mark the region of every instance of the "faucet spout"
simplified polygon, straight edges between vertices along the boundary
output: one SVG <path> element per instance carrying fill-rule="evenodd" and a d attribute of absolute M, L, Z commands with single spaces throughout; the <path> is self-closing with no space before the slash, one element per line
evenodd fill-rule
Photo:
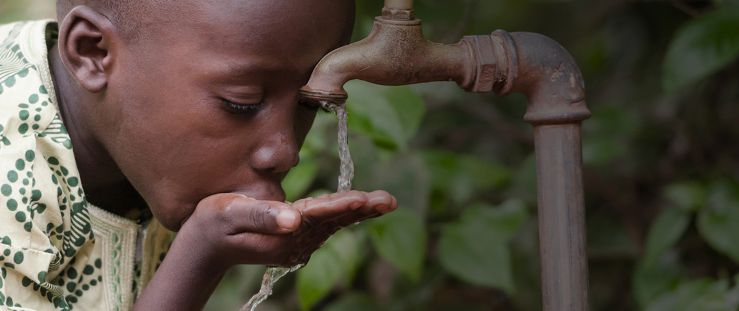
<path fill-rule="evenodd" d="M 455 44 L 440 44 L 426 40 L 422 34 L 421 21 L 416 19 L 408 20 L 396 18 L 389 13 L 376 17 L 372 32 L 362 40 L 335 50 L 324 57 L 315 68 L 308 83 L 300 90 L 304 98 L 315 100 L 335 100 L 340 101 L 348 97 L 342 86 L 349 80 L 358 79 L 381 85 L 400 85 L 436 81 L 456 81 L 462 88 L 469 89 L 474 79 L 474 63 L 471 59 L 472 53 L 470 45 L 463 40 Z"/>

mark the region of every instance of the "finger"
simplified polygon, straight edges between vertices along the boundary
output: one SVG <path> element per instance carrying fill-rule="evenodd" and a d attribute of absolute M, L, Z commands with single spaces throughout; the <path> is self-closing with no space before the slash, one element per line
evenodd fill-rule
<path fill-rule="evenodd" d="M 331 217 L 350 210 L 355 210 L 367 204 L 368 198 L 367 193 L 359 191 L 353 190 L 352 191 L 333 193 L 316 198 L 299 200 L 293 204 L 293 207 L 301 211 L 304 217 L 305 216 L 320 218 Z"/>
<path fill-rule="evenodd" d="M 290 233 L 299 228 L 301 220 L 300 213 L 287 204 L 275 201 L 264 201 L 242 196 L 231 199 L 223 209 L 222 217 L 227 217 L 225 222 L 230 224 L 230 234 L 238 234 L 246 232 L 270 234 L 281 234 Z"/>
<path fill-rule="evenodd" d="M 397 202 L 394 197 L 385 191 L 375 191 L 371 193 L 356 191 L 340 193 L 332 194 L 314 199 L 309 199 L 297 202 L 298 206 L 294 206 L 296 209 L 301 210 L 306 225 L 313 226 L 318 225 L 325 226 L 326 230 L 335 225 L 347 226 L 360 221 L 387 213 L 393 210 L 397 207 Z"/>
<path fill-rule="evenodd" d="M 397 208 L 397 200 L 392 195 L 387 192 L 382 190 L 377 190 L 379 191 L 374 191 L 368 194 L 368 207 L 373 210 L 383 214 L 393 211 Z"/>
<path fill-rule="evenodd" d="M 293 207 L 301 211 L 303 218 L 302 227 L 297 236 L 297 246 L 294 250 L 292 258 L 296 258 L 297 261 L 306 260 L 312 252 L 322 244 L 327 238 L 340 229 L 366 219 L 375 217 L 394 210 L 397 206 L 397 202 L 393 196 L 384 191 L 377 191 L 370 193 L 355 191 L 330 194 L 317 198 L 300 200 L 294 203 Z"/>
<path fill-rule="evenodd" d="M 367 203 L 349 212 L 340 213 L 329 220 L 330 225 L 345 227 L 370 218 L 374 218 L 392 211 L 397 208 L 397 202 L 394 197 L 385 191 L 375 191 L 367 194 Z"/>
<path fill-rule="evenodd" d="M 375 191 L 368 194 L 368 201 L 366 205 L 356 210 L 358 211 L 351 213 L 347 213 L 341 214 L 327 222 L 326 225 L 329 226 L 345 227 L 368 219 L 377 217 L 390 212 L 397 208 L 397 200 L 391 195 L 385 191 Z"/>

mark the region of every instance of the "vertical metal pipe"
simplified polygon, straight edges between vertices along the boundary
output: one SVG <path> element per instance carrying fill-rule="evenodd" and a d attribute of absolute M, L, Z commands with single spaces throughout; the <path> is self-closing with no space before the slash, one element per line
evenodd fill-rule
<path fill-rule="evenodd" d="M 585 245 L 585 223 L 581 165 L 581 149 L 580 122 L 568 124 L 535 125 L 534 130 L 537 167 L 538 209 L 542 290 L 543 294 L 543 311 L 588 311 L 588 302 L 587 259 Z"/>

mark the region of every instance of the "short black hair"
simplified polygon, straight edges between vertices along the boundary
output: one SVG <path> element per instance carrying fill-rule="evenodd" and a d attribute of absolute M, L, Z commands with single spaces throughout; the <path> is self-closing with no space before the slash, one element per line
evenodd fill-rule
<path fill-rule="evenodd" d="M 84 5 L 89 6 L 108 18 L 118 29 L 123 37 L 129 39 L 138 37 L 141 33 L 140 29 L 142 25 L 146 23 L 147 13 L 161 4 L 163 0 L 57 0 L 57 19 L 60 23 L 72 8 L 79 5 Z"/>
<path fill-rule="evenodd" d="M 129 40 L 134 41 L 144 36 L 147 32 L 143 29 L 146 25 L 155 23 L 156 14 L 152 14 L 152 12 L 157 12 L 162 9 L 177 10 L 171 6 L 184 3 L 180 0 L 73 0 L 56 0 L 57 6 L 57 19 L 60 23 L 64 18 L 75 6 L 82 5 L 88 6 L 105 16 L 114 24 L 123 38 Z M 347 32 L 345 36 L 347 43 L 351 37 L 353 26 L 355 7 L 355 0 L 340 0 L 343 1 L 348 1 L 351 5 L 347 7 L 352 17 L 348 26 Z"/>

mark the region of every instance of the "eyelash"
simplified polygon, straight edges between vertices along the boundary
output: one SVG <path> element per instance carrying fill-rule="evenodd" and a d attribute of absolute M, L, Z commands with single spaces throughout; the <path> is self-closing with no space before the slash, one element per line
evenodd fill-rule
<path fill-rule="evenodd" d="M 242 104 L 233 102 L 225 99 L 221 99 L 223 103 L 232 113 L 241 114 L 249 114 L 257 112 L 263 107 L 264 101 L 257 104 Z"/>

